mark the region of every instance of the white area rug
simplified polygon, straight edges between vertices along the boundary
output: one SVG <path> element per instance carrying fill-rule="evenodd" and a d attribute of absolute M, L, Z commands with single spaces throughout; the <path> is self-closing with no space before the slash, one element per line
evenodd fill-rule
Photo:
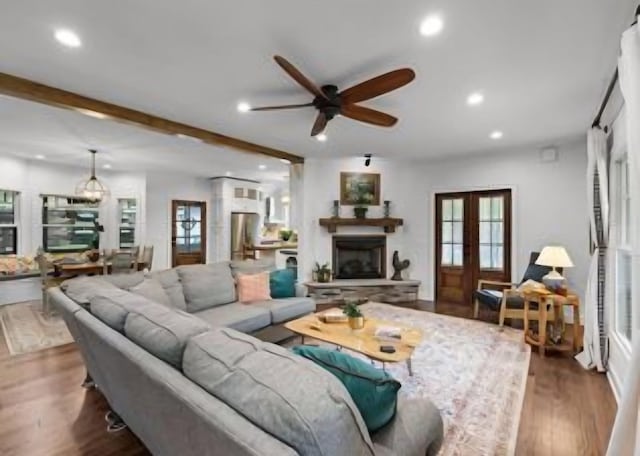
<path fill-rule="evenodd" d="M 54 314 L 46 320 L 42 314 L 40 301 L 30 301 L 0 307 L 0 323 L 11 356 L 34 352 L 74 342 L 66 326 L 62 317 Z"/>
<path fill-rule="evenodd" d="M 514 454 L 530 359 L 530 347 L 523 343 L 523 333 L 510 327 L 500 331 L 497 326 L 482 322 L 409 309 L 379 303 L 368 303 L 361 306 L 364 315 L 381 319 L 395 321 L 421 329 L 424 334 L 424 341 L 416 349 L 412 360 L 414 375 L 410 377 L 405 363 L 387 364 L 386 370 L 402 383 L 400 394 L 407 397 L 426 397 L 433 401 L 442 414 L 445 430 L 444 442 L 440 456 L 493 456 Z M 349 352 L 355 356 L 368 359 L 362 355 Z"/>

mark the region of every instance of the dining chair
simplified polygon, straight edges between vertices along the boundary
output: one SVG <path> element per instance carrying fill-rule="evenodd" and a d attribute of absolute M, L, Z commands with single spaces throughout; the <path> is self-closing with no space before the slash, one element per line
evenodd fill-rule
<path fill-rule="evenodd" d="M 47 290 L 57 286 L 65 279 L 63 278 L 54 277 L 51 273 L 53 269 L 53 265 L 47 258 L 42 248 L 38 248 L 35 259 L 39 269 L 41 282 L 42 302 L 42 308 L 44 317 L 48 319 L 51 315 L 51 309 Z"/>
<path fill-rule="evenodd" d="M 145 246 L 142 250 L 142 254 L 140 259 L 140 263 L 142 263 L 144 268 L 151 270 L 153 257 L 154 248 L 151 244 L 151 246 Z"/>
<path fill-rule="evenodd" d="M 134 266 L 136 263 L 135 258 L 132 252 L 128 251 L 119 251 L 112 254 L 108 262 L 110 266 L 110 270 L 111 274 L 123 274 L 131 273 L 135 271 Z M 104 264 L 107 264 L 106 260 Z"/>

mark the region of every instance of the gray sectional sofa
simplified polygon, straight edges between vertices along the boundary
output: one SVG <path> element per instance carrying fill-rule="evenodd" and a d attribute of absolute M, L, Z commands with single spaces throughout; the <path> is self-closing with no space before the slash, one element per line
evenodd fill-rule
<path fill-rule="evenodd" d="M 361 416 L 341 382 L 327 371 L 277 345 L 265 342 L 246 334 L 313 311 L 316 307 L 311 300 L 299 297 L 245 305 L 235 302 L 233 271 L 257 265 L 218 263 L 210 265 L 188 266 L 149 274 L 75 279 L 49 290 L 51 301 L 61 313 L 81 352 L 90 373 L 110 405 L 153 454 L 162 455 L 398 455 L 436 455 L 442 440 L 442 421 L 438 411 L 429 400 L 400 401 L 396 416 L 390 424 L 372 435 L 368 433 Z"/>

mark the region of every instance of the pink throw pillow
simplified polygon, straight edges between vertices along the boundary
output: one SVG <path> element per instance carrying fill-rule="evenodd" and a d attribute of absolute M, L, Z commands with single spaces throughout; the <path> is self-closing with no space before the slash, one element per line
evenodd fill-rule
<path fill-rule="evenodd" d="M 256 301 L 270 300 L 270 276 L 269 272 L 261 272 L 263 273 L 251 274 L 239 274 L 237 277 L 237 286 L 239 301 L 243 303 L 248 303 Z"/>

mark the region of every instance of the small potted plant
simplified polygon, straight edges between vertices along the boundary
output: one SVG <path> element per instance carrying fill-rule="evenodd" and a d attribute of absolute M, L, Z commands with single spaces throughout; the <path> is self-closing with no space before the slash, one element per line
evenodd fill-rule
<path fill-rule="evenodd" d="M 346 301 L 343 309 L 343 313 L 348 317 L 348 323 L 351 329 L 358 330 L 364 328 L 364 317 L 356 302 L 357 301 Z"/>
<path fill-rule="evenodd" d="M 322 283 L 326 283 L 331 281 L 332 272 L 328 262 L 321 265 L 316 261 L 313 273 L 313 277 L 314 281 Z"/>
<path fill-rule="evenodd" d="M 289 229 L 281 229 L 279 233 L 280 239 L 285 242 L 287 242 L 289 241 L 291 237 L 293 232 Z"/>
<path fill-rule="evenodd" d="M 351 192 L 351 200 L 355 203 L 354 210 L 354 217 L 361 219 L 365 218 L 368 208 L 367 206 L 370 205 L 373 200 L 373 194 L 365 186 L 361 185 L 355 185 Z"/>

